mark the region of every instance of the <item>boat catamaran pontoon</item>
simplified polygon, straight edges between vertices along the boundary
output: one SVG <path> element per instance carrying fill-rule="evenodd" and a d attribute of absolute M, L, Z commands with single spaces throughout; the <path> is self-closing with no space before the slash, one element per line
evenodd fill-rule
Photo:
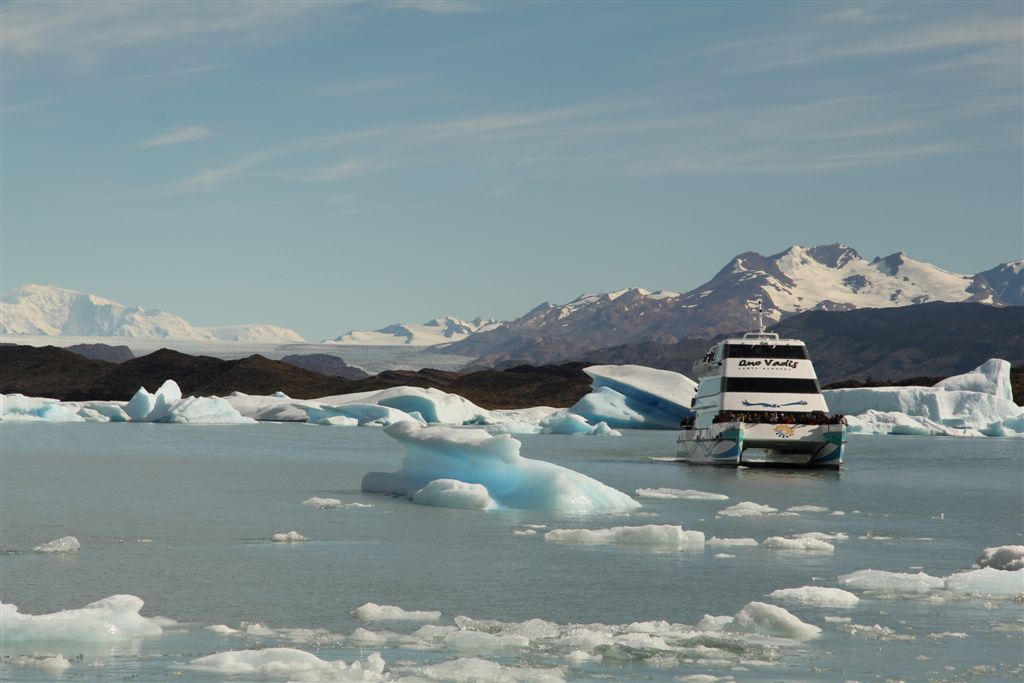
<path fill-rule="evenodd" d="M 694 364 L 694 371 L 699 380 L 693 416 L 684 420 L 678 440 L 678 453 L 682 460 L 695 464 L 840 468 L 846 441 L 845 422 L 841 416 L 829 414 L 804 342 L 794 339 L 780 339 L 778 334 L 766 332 L 761 318 L 761 305 L 758 300 L 756 310 L 758 331 L 721 341 L 712 348 L 705 357 Z"/>

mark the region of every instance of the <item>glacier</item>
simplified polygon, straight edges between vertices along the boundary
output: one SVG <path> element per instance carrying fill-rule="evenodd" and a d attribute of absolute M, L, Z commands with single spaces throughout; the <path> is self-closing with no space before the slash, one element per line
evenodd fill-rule
<path fill-rule="evenodd" d="M 881 387 L 826 390 L 823 394 L 831 412 L 847 415 L 850 432 L 873 434 L 921 434 L 967 436 L 1024 436 L 1024 408 L 1013 403 L 1010 385 L 1010 363 L 1000 359 L 991 359 L 972 371 L 946 379 L 932 387 Z"/>
<path fill-rule="evenodd" d="M 481 485 L 496 506 L 512 509 L 531 509 L 583 514 L 606 512 L 626 512 L 641 506 L 625 494 L 580 473 L 551 463 L 525 458 L 519 454 L 521 443 L 508 435 L 493 436 L 483 430 L 419 425 L 411 421 L 402 421 L 385 428 L 385 433 L 400 442 L 406 450 L 402 468 L 394 473 L 370 472 L 362 479 L 362 491 L 406 496 L 415 502 L 435 504 L 438 491 L 430 490 L 417 500 L 417 496 L 433 482 L 444 480 Z M 482 497 L 482 492 L 475 488 L 473 495 Z"/>

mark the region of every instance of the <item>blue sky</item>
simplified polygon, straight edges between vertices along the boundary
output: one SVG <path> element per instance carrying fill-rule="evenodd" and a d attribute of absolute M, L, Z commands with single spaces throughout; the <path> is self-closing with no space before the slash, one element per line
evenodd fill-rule
<path fill-rule="evenodd" d="M 1024 255 L 1022 144 L 1022 3 L 661 3 L 425 2 L 112 3 L 2 3 L 2 228 L 2 290 L 30 282 L 52 284 L 169 311 L 200 325 L 267 322 L 294 328 L 311 340 L 443 314 L 514 318 L 542 301 L 565 302 L 580 293 L 632 286 L 688 290 L 709 279 L 732 256 L 747 249 L 771 254 L 792 245 L 846 242 L 868 257 L 902 251 L 955 272 L 973 273 Z"/>

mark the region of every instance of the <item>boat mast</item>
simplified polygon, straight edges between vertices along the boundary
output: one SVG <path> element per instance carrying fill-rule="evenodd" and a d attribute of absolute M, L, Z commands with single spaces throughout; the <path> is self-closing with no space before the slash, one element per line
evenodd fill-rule
<path fill-rule="evenodd" d="M 757 330 L 759 334 L 764 334 L 766 329 L 763 323 L 763 313 L 762 300 L 760 297 L 756 299 L 748 301 L 747 304 L 748 309 L 754 314 L 754 318 L 756 321 Z"/>

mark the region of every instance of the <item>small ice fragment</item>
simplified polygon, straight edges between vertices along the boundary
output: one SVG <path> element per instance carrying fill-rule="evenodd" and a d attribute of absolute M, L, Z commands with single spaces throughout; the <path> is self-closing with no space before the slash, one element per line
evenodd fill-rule
<path fill-rule="evenodd" d="M 24 667 L 32 667 L 39 668 L 54 676 L 59 677 L 71 666 L 70 661 L 62 655 L 58 654 L 51 657 L 44 657 L 22 656 L 13 661 L 18 665 Z"/>
<path fill-rule="evenodd" d="M 1024 595 L 1024 568 L 1012 571 L 1001 570 L 989 567 L 957 573 L 946 578 L 944 584 L 946 590 L 961 593 L 980 595 L 995 595 L 1018 596 Z"/>
<path fill-rule="evenodd" d="M 221 652 L 191 660 L 190 668 L 222 675 L 238 675 L 285 680 L 382 680 L 385 663 L 378 653 L 371 653 L 365 661 L 354 662 L 350 665 L 340 661 L 325 661 L 308 652 L 292 648 L 275 647 L 258 650 L 244 650 Z"/>
<path fill-rule="evenodd" d="M 162 624 L 174 623 L 169 620 L 144 617 L 138 614 L 144 603 L 141 598 L 130 595 L 114 595 L 79 608 L 41 615 L 21 614 L 15 605 L 0 603 L 0 642 L 17 643 L 43 641 L 86 642 L 111 642 L 158 635 L 162 633 Z"/>
<path fill-rule="evenodd" d="M 725 553 L 718 553 L 713 556 L 713 559 L 732 559 L 736 557 L 736 555 Z"/>
<path fill-rule="evenodd" d="M 715 546 L 731 547 L 736 546 L 748 546 L 755 547 L 759 545 L 755 538 L 724 538 L 712 537 L 706 541 L 706 545 Z"/>
<path fill-rule="evenodd" d="M 744 501 L 719 511 L 717 514 L 723 517 L 759 517 L 774 514 L 779 512 L 777 508 L 748 501 Z"/>
<path fill-rule="evenodd" d="M 768 597 L 794 601 L 804 605 L 823 607 L 853 607 L 859 603 L 859 598 L 852 593 L 841 589 L 815 586 L 805 586 L 798 588 L 781 589 L 771 592 Z"/>
<path fill-rule="evenodd" d="M 643 498 L 662 499 L 708 500 L 727 500 L 730 498 L 723 494 L 689 489 L 683 490 L 672 488 L 637 488 L 636 495 Z"/>
<path fill-rule="evenodd" d="M 297 542 L 307 541 L 311 540 L 294 530 L 284 533 L 275 533 L 271 538 L 272 541 L 276 543 L 290 543 Z"/>
<path fill-rule="evenodd" d="M 487 488 L 483 484 L 468 483 L 453 479 L 442 478 L 431 481 L 412 495 L 411 500 L 415 503 L 445 507 L 481 510 L 495 509 L 497 505 L 490 495 Z"/>
<path fill-rule="evenodd" d="M 834 552 L 834 547 L 830 542 L 812 537 L 796 537 L 790 538 L 774 536 L 765 539 L 761 544 L 763 547 L 775 550 L 790 550 L 820 552 Z"/>
<path fill-rule="evenodd" d="M 818 627 L 804 622 L 783 608 L 761 602 L 750 602 L 733 617 L 715 617 L 707 614 L 697 625 L 698 630 L 743 633 L 754 633 L 803 641 L 817 637 L 822 630 Z"/>
<path fill-rule="evenodd" d="M 241 632 L 240 631 L 223 624 L 217 624 L 206 627 L 207 629 L 219 635 L 225 636 L 228 635 L 235 635 Z"/>
<path fill-rule="evenodd" d="M 533 529 L 526 529 L 522 530 L 513 530 L 513 535 L 525 536 L 529 536 L 534 535 L 538 532 Z"/>
<path fill-rule="evenodd" d="M 943 588 L 945 584 L 944 579 L 928 575 L 922 572 L 915 574 L 902 573 L 879 570 L 866 569 L 839 576 L 838 580 L 846 585 L 863 590 L 896 592 L 901 593 L 926 593 L 932 590 Z"/>
<path fill-rule="evenodd" d="M 80 548 L 80 542 L 75 536 L 66 536 L 34 547 L 34 552 L 47 553 L 71 553 L 78 552 Z"/>
<path fill-rule="evenodd" d="M 352 615 L 359 619 L 367 621 L 435 621 L 441 617 L 441 611 L 408 611 L 396 606 L 384 605 L 368 602 L 352 611 Z"/>
<path fill-rule="evenodd" d="M 312 497 L 302 501 L 302 504 L 312 507 L 315 507 L 323 509 L 340 507 L 342 505 L 342 501 L 338 499 L 322 497 Z"/>
<path fill-rule="evenodd" d="M 583 544 L 663 545 L 670 546 L 702 545 L 705 539 L 702 531 L 684 531 L 680 525 L 644 525 L 642 526 L 624 526 L 601 529 L 555 529 L 546 533 L 544 537 L 546 541 Z"/>
<path fill-rule="evenodd" d="M 807 512 L 828 512 L 829 508 L 815 505 L 799 505 L 787 508 L 787 511 L 796 513 Z"/>

